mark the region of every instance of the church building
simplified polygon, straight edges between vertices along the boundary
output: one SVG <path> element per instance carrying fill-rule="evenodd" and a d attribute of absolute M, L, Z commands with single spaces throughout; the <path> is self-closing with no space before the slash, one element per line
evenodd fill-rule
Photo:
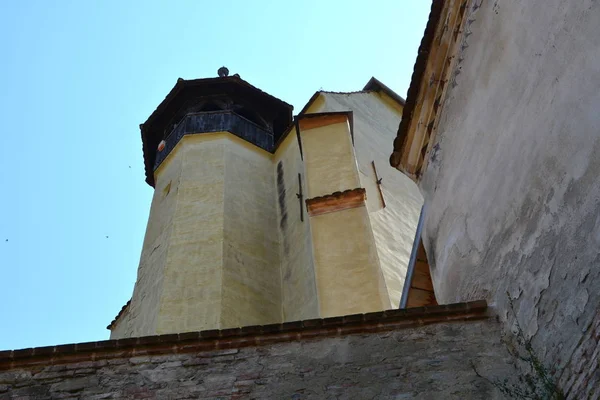
<path fill-rule="evenodd" d="M 415 182 L 389 165 L 390 144 L 394 139 L 406 104 L 402 98 L 373 77 L 362 90 L 348 93 L 317 91 L 294 117 L 291 105 L 264 92 L 223 68 L 218 77 L 179 81 L 141 127 L 146 182 L 155 189 L 132 297 L 109 325 L 110 340 L 16 350 L 0 351 L 0 399 L 190 399 L 457 398 L 499 398 L 491 380 L 515 376 L 508 352 L 500 340 L 500 327 L 484 300 L 437 306 L 426 256 L 421 242 L 415 239 L 422 224 L 422 198 Z"/>
<path fill-rule="evenodd" d="M 415 184 L 388 165 L 389 143 L 394 139 L 405 101 L 373 77 L 362 91 L 347 93 L 317 91 L 294 119 L 291 105 L 264 92 L 235 75 L 229 76 L 226 68 L 219 69 L 220 77 L 191 80 L 181 79 L 141 127 L 147 183 L 155 188 L 133 296 L 109 327 L 112 339 L 268 324 L 370 312 L 398 308 L 422 201 Z"/>

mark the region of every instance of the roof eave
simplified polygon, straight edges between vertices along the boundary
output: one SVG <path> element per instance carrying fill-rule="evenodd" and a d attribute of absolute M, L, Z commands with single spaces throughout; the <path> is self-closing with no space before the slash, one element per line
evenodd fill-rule
<path fill-rule="evenodd" d="M 390 157 L 390 165 L 399 170 L 415 181 L 419 180 L 426 167 L 428 157 L 434 142 L 438 119 L 445 95 L 450 74 L 456 64 L 454 55 L 462 37 L 467 1 L 463 0 L 433 0 L 428 22 L 419 49 L 407 95 L 407 97 L 397 135 L 394 141 L 394 150 Z"/>

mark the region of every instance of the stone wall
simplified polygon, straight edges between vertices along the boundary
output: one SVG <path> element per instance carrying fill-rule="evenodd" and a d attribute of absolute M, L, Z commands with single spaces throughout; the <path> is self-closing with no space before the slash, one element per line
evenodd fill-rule
<path fill-rule="evenodd" d="M 437 138 L 422 182 L 427 214 L 423 235 L 432 271 L 437 299 L 442 303 L 484 298 L 495 304 L 503 318 L 514 328 L 507 292 L 512 299 L 518 320 L 539 354 L 561 384 L 567 395 L 573 398 L 596 398 L 600 397 L 599 340 L 600 334 L 600 257 L 598 251 L 600 244 L 600 119 L 600 2 L 589 0 L 567 1 L 563 0 L 489 1 L 470 1 L 466 29 L 439 123 Z"/>
<path fill-rule="evenodd" d="M 503 397 L 488 381 L 477 376 L 471 365 L 471 361 L 481 374 L 492 379 L 514 378 L 515 373 L 510 364 L 511 359 L 500 341 L 499 323 L 485 315 L 485 302 L 423 309 L 403 310 L 225 331 L 214 331 L 61 346 L 12 352 L 0 352 L 0 400 L 19 399 L 273 399 L 498 399 Z"/>

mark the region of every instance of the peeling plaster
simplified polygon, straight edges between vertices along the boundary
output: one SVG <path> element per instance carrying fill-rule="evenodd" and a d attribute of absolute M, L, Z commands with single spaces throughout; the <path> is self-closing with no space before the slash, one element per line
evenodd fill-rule
<path fill-rule="evenodd" d="M 432 265 L 432 275 L 438 301 L 445 303 L 483 298 L 495 306 L 508 328 L 514 327 L 514 318 L 509 309 L 507 293 L 512 299 L 520 325 L 557 376 L 566 376 L 582 363 L 598 365 L 598 351 L 583 348 L 597 349 L 600 334 L 594 333 L 594 326 L 599 326 L 600 286 L 600 127 L 600 20 L 599 3 L 591 1 L 537 0 L 526 1 L 477 2 L 468 15 L 468 35 L 464 34 L 459 57 L 460 74 L 453 74 L 455 83 L 448 91 L 439 120 L 434 157 L 421 181 L 428 212 L 423 234 L 424 243 Z M 561 380 L 567 396 L 587 398 L 599 378 L 591 368 L 581 373 L 583 378 Z"/>

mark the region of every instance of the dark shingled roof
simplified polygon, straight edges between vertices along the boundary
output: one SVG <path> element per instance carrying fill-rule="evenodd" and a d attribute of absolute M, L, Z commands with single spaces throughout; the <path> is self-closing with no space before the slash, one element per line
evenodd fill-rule
<path fill-rule="evenodd" d="M 129 306 L 131 302 L 131 300 L 129 300 L 121 309 L 114 319 L 111 322 L 106 328 L 106 329 L 111 330 L 114 326 L 115 324 Z"/>
<path fill-rule="evenodd" d="M 371 91 L 382 92 L 390 97 L 403 106 L 405 105 L 405 99 L 400 96 L 390 88 L 374 77 L 372 77 L 368 82 L 363 89 L 363 91 Z"/>
<path fill-rule="evenodd" d="M 154 187 L 154 164 L 158 145 L 164 138 L 165 132 L 171 130 L 169 124 L 173 123 L 172 119 L 186 103 L 203 96 L 228 95 L 241 99 L 256 109 L 273 116 L 274 125 L 273 130 L 275 135 L 280 134 L 287 128 L 291 121 L 293 106 L 255 87 L 238 76 L 232 76 L 186 80 L 179 78 L 173 88 L 146 121 L 140 127 L 142 138 L 146 177 L 146 182 Z"/>

